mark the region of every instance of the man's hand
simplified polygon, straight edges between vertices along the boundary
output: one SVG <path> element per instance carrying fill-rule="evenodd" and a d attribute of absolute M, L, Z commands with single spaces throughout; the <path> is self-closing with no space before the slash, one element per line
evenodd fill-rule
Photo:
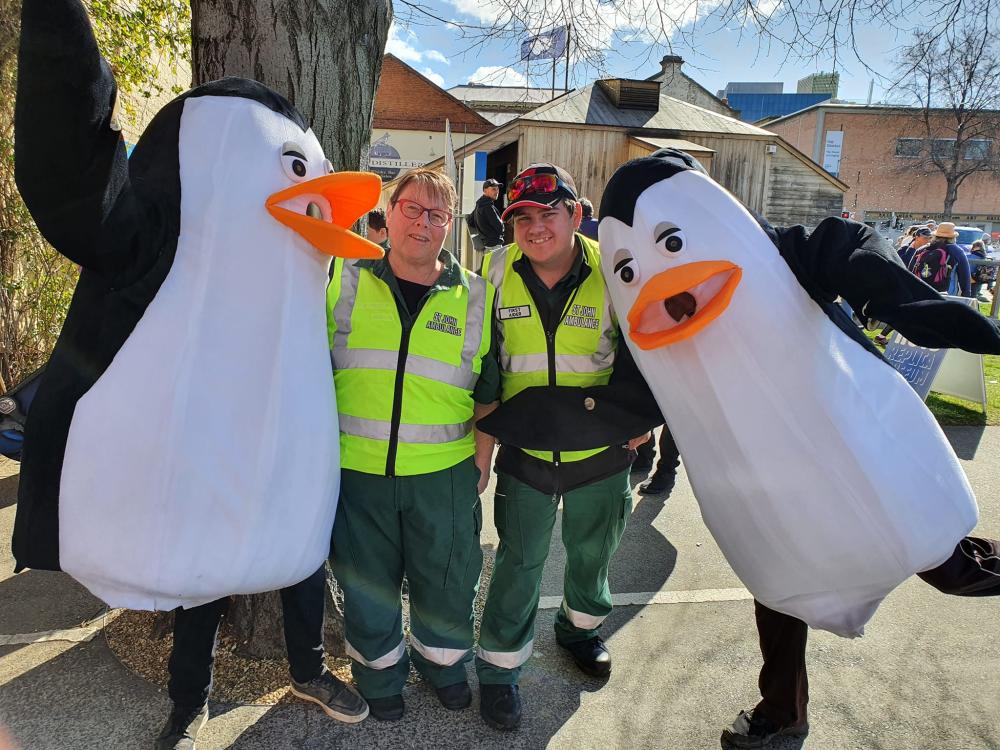
<path fill-rule="evenodd" d="M 632 439 L 628 441 L 627 446 L 629 450 L 636 450 L 638 446 L 643 444 L 650 440 L 652 436 L 652 432 L 647 432 L 647 433 Z"/>
<path fill-rule="evenodd" d="M 489 481 L 491 471 L 492 455 L 486 456 L 477 455 L 475 458 L 475 463 L 480 472 L 480 478 L 477 487 L 477 492 L 480 496 L 485 490 Z"/>
<path fill-rule="evenodd" d="M 494 449 L 497 441 L 491 436 L 476 429 L 474 430 L 476 447 L 474 458 L 475 464 L 480 471 L 480 476 L 476 491 L 481 495 L 484 492 L 489 480 L 491 469 Z M 490 414 L 499 406 L 499 401 L 488 404 L 474 403 L 474 420 L 478 420 Z"/>

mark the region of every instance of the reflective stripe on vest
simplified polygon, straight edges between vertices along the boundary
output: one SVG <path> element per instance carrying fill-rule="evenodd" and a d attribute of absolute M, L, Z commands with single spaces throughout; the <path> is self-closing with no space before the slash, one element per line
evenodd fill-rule
<path fill-rule="evenodd" d="M 578 234 L 586 261 L 591 271 L 571 299 L 555 334 L 555 358 L 556 384 L 585 387 L 606 384 L 612 371 L 618 334 L 609 296 L 602 277 L 598 244 Z M 482 272 L 496 289 L 496 323 L 499 334 L 502 393 L 503 400 L 508 400 L 525 388 L 549 384 L 546 334 L 531 294 L 512 264 L 523 255 L 516 244 L 486 255 Z M 603 448 L 586 451 L 561 452 L 560 457 L 563 461 L 579 460 L 600 453 Z M 525 450 L 528 454 L 550 461 L 554 460 L 552 452 Z M 516 315 L 504 315 L 505 310 L 515 311 Z"/>
<path fill-rule="evenodd" d="M 473 408 L 472 391 L 479 376 L 482 358 L 490 349 L 490 323 L 486 313 L 494 292 L 484 279 L 461 270 L 469 289 L 460 284 L 431 292 L 410 329 L 402 377 L 402 387 L 397 396 L 397 379 L 403 330 L 393 293 L 386 283 L 353 262 L 337 259 L 328 297 L 328 321 L 340 419 L 342 467 L 377 474 L 414 475 L 450 468 L 473 454 L 472 418 Z M 394 399 L 401 398 L 394 466 L 387 466 L 393 427 Z"/>

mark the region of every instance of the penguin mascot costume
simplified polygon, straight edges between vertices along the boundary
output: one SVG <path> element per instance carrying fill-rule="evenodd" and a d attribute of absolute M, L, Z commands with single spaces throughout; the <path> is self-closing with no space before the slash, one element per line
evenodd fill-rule
<path fill-rule="evenodd" d="M 963 304 L 944 299 L 904 268 L 891 248 L 867 226 L 837 218 L 822 221 L 811 234 L 801 226 L 778 231 L 758 221 L 687 154 L 670 150 L 624 164 L 609 181 L 601 206 L 600 237 L 603 270 L 628 343 L 675 436 L 706 523 L 733 568 L 757 599 L 768 607 L 843 636 L 858 636 L 884 596 L 911 575 L 941 565 L 978 521 L 976 500 L 950 443 L 917 394 L 857 329 L 835 300 L 839 295 L 864 315 L 886 321 L 915 343 L 930 347 L 956 347 L 979 353 L 1000 353 L 998 326 Z M 719 243 L 720 227 L 730 241 Z"/>
<path fill-rule="evenodd" d="M 287 100 L 255 81 L 230 78 L 195 87 L 163 107 L 140 138 L 130 159 L 112 115 L 118 93 L 80 0 L 23 0 L 15 121 L 17 185 L 44 238 L 82 269 L 68 315 L 32 407 L 27 427 L 12 548 L 19 568 L 63 569 L 111 606 L 155 610 L 197 606 L 227 595 L 269 591 L 297 583 L 316 571 L 327 557 L 339 488 L 339 431 L 326 327 L 324 293 L 331 256 L 379 257 L 382 250 L 347 229 L 379 199 L 380 182 L 374 174 L 334 173 L 311 129 Z"/>

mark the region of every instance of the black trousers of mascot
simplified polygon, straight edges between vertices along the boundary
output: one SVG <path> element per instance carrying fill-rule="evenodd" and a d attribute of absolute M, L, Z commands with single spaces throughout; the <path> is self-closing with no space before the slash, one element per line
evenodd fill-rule
<path fill-rule="evenodd" d="M 753 712 L 781 726 L 793 726 L 805 721 L 808 698 L 808 684 L 806 662 L 807 625 L 799 619 L 774 611 L 755 601 L 755 616 L 764 663 L 759 676 L 759 686 L 762 699 Z M 940 566 L 918 574 L 921 579 L 945 594 L 974 597 L 1000 595 L 1000 542 L 966 536 L 959 544 L 950 558 Z"/>
<path fill-rule="evenodd" d="M 206 703 L 211 689 L 217 634 L 221 620 L 229 605 L 227 597 L 193 608 L 175 610 L 174 641 L 168 667 L 170 676 L 168 688 L 169 697 L 177 707 L 199 708 Z M 310 577 L 297 584 L 280 590 L 283 614 L 284 633 L 291 676 L 296 682 L 305 683 L 321 675 L 324 669 L 323 629 L 326 580 L 325 567 L 321 567 Z"/>

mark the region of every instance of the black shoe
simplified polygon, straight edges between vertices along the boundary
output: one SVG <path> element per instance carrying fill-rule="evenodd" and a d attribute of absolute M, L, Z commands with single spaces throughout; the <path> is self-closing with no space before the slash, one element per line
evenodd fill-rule
<path fill-rule="evenodd" d="M 405 710 L 405 705 L 401 694 L 378 698 L 368 698 L 367 702 L 372 716 L 381 721 L 397 721 L 403 717 Z"/>
<path fill-rule="evenodd" d="M 439 688 L 435 688 L 435 692 L 442 705 L 447 709 L 455 711 L 467 708 L 471 705 L 472 699 L 471 690 L 467 681 L 461 682 Z"/>
<path fill-rule="evenodd" d="M 200 707 L 190 708 L 185 708 L 174 705 L 171 712 L 156 741 L 155 750 L 196 750 L 196 738 L 198 733 L 208 720 L 208 704 Z"/>
<path fill-rule="evenodd" d="M 566 644 L 561 643 L 557 644 L 569 653 L 573 660 L 581 671 L 590 676 L 605 679 L 610 675 L 612 663 L 610 654 L 603 641 L 598 635 L 587 640 Z"/>
<path fill-rule="evenodd" d="M 291 681 L 291 692 L 298 697 L 318 704 L 326 714 L 335 719 L 348 724 L 358 723 L 368 716 L 369 710 L 367 703 L 354 690 L 325 670 L 320 676 L 306 683 Z"/>
<path fill-rule="evenodd" d="M 639 493 L 645 495 L 666 494 L 673 490 L 675 480 L 675 476 L 663 475 L 654 472 L 654 475 L 638 486 Z"/>
<path fill-rule="evenodd" d="M 760 749 L 769 747 L 775 739 L 786 736 L 800 738 L 806 736 L 810 729 L 807 721 L 791 726 L 779 726 L 762 716 L 758 717 L 753 710 L 741 711 L 732 725 L 724 730 L 721 737 L 721 742 L 723 747 Z"/>
<path fill-rule="evenodd" d="M 498 730 L 509 731 L 516 729 L 520 724 L 522 713 L 522 706 L 517 685 L 504 685 L 480 684 L 480 713 L 485 722 L 490 726 Z"/>

